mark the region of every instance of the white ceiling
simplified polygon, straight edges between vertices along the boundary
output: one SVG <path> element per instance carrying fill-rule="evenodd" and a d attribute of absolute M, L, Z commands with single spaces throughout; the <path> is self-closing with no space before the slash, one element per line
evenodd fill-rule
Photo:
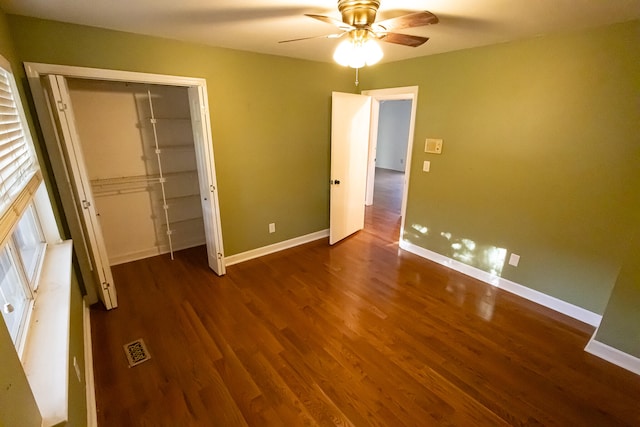
<path fill-rule="evenodd" d="M 6 13 L 23 15 L 201 43 L 209 45 L 312 60 L 330 62 L 338 40 L 322 38 L 278 45 L 279 40 L 323 35 L 337 32 L 331 25 L 303 16 L 304 13 L 326 14 L 339 19 L 336 0 L 273 0 L 268 2 L 256 0 L 0 0 L 0 6 Z M 421 47 L 413 48 L 383 43 L 386 62 L 537 36 L 552 33 L 593 27 L 640 18 L 640 0 L 383 0 L 378 15 L 378 21 L 411 12 L 427 10 L 441 18 L 438 24 L 399 32 L 430 37 L 429 41 Z"/>

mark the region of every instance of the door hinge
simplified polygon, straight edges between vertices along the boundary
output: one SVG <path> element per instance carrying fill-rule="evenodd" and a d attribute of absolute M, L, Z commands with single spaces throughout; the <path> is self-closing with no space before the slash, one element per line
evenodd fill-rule
<path fill-rule="evenodd" d="M 59 111 L 63 111 L 67 110 L 67 106 L 62 100 L 58 100 L 60 101 L 57 101 L 58 109 Z"/>
<path fill-rule="evenodd" d="M 214 185 L 210 185 L 210 191 L 213 193 L 215 191 L 215 187 Z"/>
<path fill-rule="evenodd" d="M 82 202 L 82 207 L 85 209 L 90 209 L 88 208 L 92 205 L 91 204 L 89 201 L 85 200 L 82 201 Z"/>
<path fill-rule="evenodd" d="M 102 288 L 105 290 L 108 290 L 109 289 L 111 285 L 107 282 L 103 282 L 102 284 Z"/>
<path fill-rule="evenodd" d="M 218 252 L 217 255 L 218 255 L 218 259 L 222 259 L 223 255 L 222 253 Z"/>

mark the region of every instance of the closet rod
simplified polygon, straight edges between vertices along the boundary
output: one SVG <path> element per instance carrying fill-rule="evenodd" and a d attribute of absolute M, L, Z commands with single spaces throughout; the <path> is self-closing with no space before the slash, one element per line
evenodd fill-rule
<path fill-rule="evenodd" d="M 136 176 L 126 176 L 107 178 L 100 178 L 91 180 L 92 186 L 108 186 L 128 184 L 145 183 L 159 183 L 160 178 L 152 175 L 140 175 Z"/>
<path fill-rule="evenodd" d="M 164 209 L 166 228 L 166 233 L 168 238 L 171 260 L 174 259 L 172 240 L 172 232 L 170 225 L 167 200 L 165 190 L 165 180 L 163 174 L 161 156 L 161 151 L 159 146 L 156 125 L 157 121 L 154 114 L 151 92 L 149 89 L 147 91 L 151 116 L 150 121 L 152 125 L 155 145 L 155 151 L 157 158 L 160 182 L 162 193 L 163 209 Z"/>

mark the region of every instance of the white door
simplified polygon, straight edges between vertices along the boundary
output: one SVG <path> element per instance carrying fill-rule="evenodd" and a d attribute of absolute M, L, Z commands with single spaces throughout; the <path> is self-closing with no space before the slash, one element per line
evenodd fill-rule
<path fill-rule="evenodd" d="M 107 309 L 117 308 L 117 296 L 100 225 L 81 149 L 79 136 L 77 132 L 66 81 L 64 76 L 48 75 L 45 80 L 51 100 L 51 112 L 58 131 L 58 138 L 65 161 L 66 167 L 73 190 L 75 200 L 82 220 L 84 236 L 87 240 L 86 245 L 90 258 L 92 271 L 99 286 L 98 295 Z M 74 242 L 75 246 L 86 242 Z"/>
<path fill-rule="evenodd" d="M 371 97 L 360 95 L 332 92 L 331 167 L 330 216 L 330 244 L 333 244 L 364 228 L 366 184 L 371 108 Z"/>
<path fill-rule="evenodd" d="M 209 133 L 210 129 L 208 109 L 204 88 L 200 87 L 189 87 L 189 98 L 193 128 L 201 201 L 202 207 L 209 267 L 218 275 L 225 275 L 225 269 L 219 212 L 218 195 L 212 145 L 206 142 L 211 140 Z"/>

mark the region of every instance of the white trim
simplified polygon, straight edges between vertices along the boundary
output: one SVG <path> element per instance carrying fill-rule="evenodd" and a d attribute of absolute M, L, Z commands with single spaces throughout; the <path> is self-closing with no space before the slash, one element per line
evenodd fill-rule
<path fill-rule="evenodd" d="M 502 289 L 531 301 L 588 324 L 597 327 L 602 320 L 602 316 L 580 307 L 506 279 L 496 276 L 474 267 L 413 244 L 405 240 L 400 240 L 399 244 L 400 248 L 474 278 L 496 287 Z"/>
<path fill-rule="evenodd" d="M 160 255 L 171 253 L 168 243 L 151 248 L 130 252 L 123 254 L 110 256 L 109 259 L 110 266 L 113 266 L 125 263 Z M 205 245 L 206 244 L 204 236 L 198 236 L 198 238 L 179 244 L 173 244 L 173 252 L 175 252 L 193 247 Z"/>
<path fill-rule="evenodd" d="M 365 201 L 365 206 L 369 206 L 373 205 L 375 181 L 375 171 L 377 154 L 380 111 L 380 100 L 372 98 L 371 107 L 371 115 L 369 133 L 369 140 L 367 166 L 366 188 Z"/>
<path fill-rule="evenodd" d="M 405 161 L 405 166 L 401 212 L 401 222 L 400 226 L 401 234 L 405 226 L 406 211 L 408 195 L 408 189 L 410 177 L 415 131 L 419 86 L 408 86 L 406 87 L 389 88 L 383 89 L 362 91 L 362 95 L 371 96 L 372 98 L 372 114 L 372 119 L 377 121 L 371 123 L 370 128 L 370 145 L 372 145 L 374 140 L 372 137 L 373 132 L 376 132 L 375 139 L 377 145 L 377 137 L 379 113 L 379 105 L 382 100 L 412 100 L 411 116 L 409 128 L 407 148 L 407 155 Z M 369 151 L 370 155 L 368 169 L 368 175 L 366 204 L 373 204 L 373 182 L 375 175 L 375 147 L 370 146 Z"/>
<path fill-rule="evenodd" d="M 270 245 L 241 253 L 225 257 L 225 265 L 228 266 L 236 264 L 273 253 L 318 240 L 329 237 L 329 230 L 325 229 L 320 231 Z"/>
<path fill-rule="evenodd" d="M 25 62 L 24 65 L 28 78 L 40 78 L 41 75 L 62 75 L 66 77 L 112 81 L 119 81 L 135 83 L 144 83 L 177 86 L 206 86 L 206 80 L 202 78 L 166 75 L 147 73 L 93 68 L 52 64 Z"/>
<path fill-rule="evenodd" d="M 41 414 L 44 426 L 53 426 L 68 420 L 69 347 L 70 331 L 70 305 L 72 242 L 68 240 L 58 244 L 49 245 L 46 253 L 39 287 L 37 303 L 34 307 L 22 363 L 30 386 Z"/>
<path fill-rule="evenodd" d="M 586 346 L 584 350 L 589 353 L 600 358 L 623 368 L 640 376 L 640 358 L 628 354 L 606 344 L 599 342 L 592 337 L 588 344 Z M 595 338 L 596 333 L 594 333 Z"/>
<path fill-rule="evenodd" d="M 83 319 L 84 341 L 85 384 L 87 415 L 87 427 L 97 427 L 97 411 L 95 395 L 94 369 L 93 365 L 92 342 L 91 333 L 90 310 L 86 297 L 83 300 Z"/>

